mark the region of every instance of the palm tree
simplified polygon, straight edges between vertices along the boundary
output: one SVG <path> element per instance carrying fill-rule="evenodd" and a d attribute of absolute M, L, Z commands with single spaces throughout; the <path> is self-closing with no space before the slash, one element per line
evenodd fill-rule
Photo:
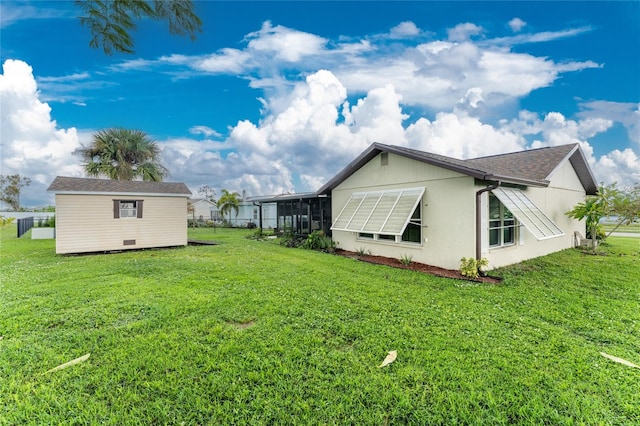
<path fill-rule="evenodd" d="M 229 220 L 231 220 L 231 209 L 235 210 L 237 216 L 239 212 L 239 199 L 240 195 L 236 192 L 232 192 L 232 193 L 225 189 L 222 189 L 222 194 L 217 202 L 217 206 L 222 216 L 224 217 L 225 213 L 229 213 Z"/>
<path fill-rule="evenodd" d="M 75 152 L 82 157 L 84 170 L 90 176 L 104 176 L 116 180 L 133 180 L 137 178 L 147 181 L 162 181 L 169 174 L 167 169 L 159 162 L 160 152 L 158 144 L 142 131 L 122 128 L 110 128 L 96 132 L 93 136 L 91 145 L 80 148 Z"/>

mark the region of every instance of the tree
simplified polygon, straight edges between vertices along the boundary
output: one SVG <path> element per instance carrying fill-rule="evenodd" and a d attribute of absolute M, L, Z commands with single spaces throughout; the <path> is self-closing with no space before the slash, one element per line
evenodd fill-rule
<path fill-rule="evenodd" d="M 607 186 L 601 185 L 598 190 L 597 195 L 587 197 L 584 202 L 578 203 L 573 209 L 565 213 L 569 217 L 580 220 L 585 219 L 588 239 L 590 237 L 592 241 L 592 248 L 595 253 L 597 245 L 597 236 L 600 225 L 600 220 L 604 217 L 613 214 L 613 206 L 617 197 L 619 196 L 619 192 L 615 184 Z"/>
<path fill-rule="evenodd" d="M 207 200 L 215 203 L 215 197 L 216 193 L 214 188 L 209 186 L 209 185 L 204 184 L 206 185 L 201 186 L 198 191 L 201 194 L 203 194 L 205 199 Z"/>
<path fill-rule="evenodd" d="M 169 175 L 168 171 L 159 161 L 160 151 L 156 142 L 140 130 L 133 130 L 121 128 L 111 128 L 99 131 L 93 135 L 91 146 L 79 148 L 75 153 L 82 157 L 84 170 L 90 176 L 103 176 L 116 180 L 133 180 L 137 178 L 147 181 L 161 181 Z"/>
<path fill-rule="evenodd" d="M 217 205 L 223 217 L 227 213 L 229 213 L 229 220 L 231 220 L 231 210 L 235 210 L 237 216 L 239 212 L 239 199 L 240 195 L 236 192 L 232 193 L 225 189 L 222 189 L 222 194 L 218 200 Z"/>
<path fill-rule="evenodd" d="M 10 206 L 13 211 L 20 211 L 20 195 L 22 187 L 29 186 L 31 182 L 30 178 L 21 176 L 18 174 L 13 175 L 0 175 L 0 201 L 4 202 Z"/>
<path fill-rule="evenodd" d="M 145 17 L 160 21 L 167 21 L 170 34 L 183 36 L 187 35 L 194 41 L 197 32 L 201 32 L 202 23 L 199 17 L 194 13 L 194 3 L 190 0 L 76 0 L 76 4 L 84 13 L 79 17 L 81 25 L 90 28 L 92 38 L 89 44 L 91 48 L 102 48 L 107 55 L 111 55 L 114 51 L 122 53 L 133 53 L 134 44 L 131 32 L 136 30 L 135 21 Z"/>
<path fill-rule="evenodd" d="M 607 235 L 608 236 L 615 231 L 619 226 L 631 224 L 640 219 L 640 184 L 636 184 L 635 186 L 622 189 L 616 189 L 616 196 L 612 200 L 612 214 L 617 217 L 617 223 Z M 610 186 L 616 188 L 616 182 Z"/>

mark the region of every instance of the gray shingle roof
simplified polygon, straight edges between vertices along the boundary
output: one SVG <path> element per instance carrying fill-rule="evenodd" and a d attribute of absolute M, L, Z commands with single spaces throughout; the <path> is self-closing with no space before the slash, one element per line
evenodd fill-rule
<path fill-rule="evenodd" d="M 529 150 L 511 153 L 464 160 L 402 147 L 374 143 L 321 188 L 318 193 L 327 194 L 334 188 L 361 167 L 382 152 L 389 152 L 464 174 L 484 181 L 497 181 L 528 186 L 536 186 L 547 187 L 554 171 L 567 160 L 571 162 L 587 194 L 595 194 L 597 190 L 597 184 L 589 166 L 578 144 L 573 144 Z"/>
<path fill-rule="evenodd" d="M 127 181 L 91 178 L 82 178 L 57 176 L 47 189 L 47 191 L 57 193 L 107 193 L 111 194 L 124 193 L 148 194 L 153 195 L 191 195 L 191 192 L 184 183 L 172 182 Z"/>

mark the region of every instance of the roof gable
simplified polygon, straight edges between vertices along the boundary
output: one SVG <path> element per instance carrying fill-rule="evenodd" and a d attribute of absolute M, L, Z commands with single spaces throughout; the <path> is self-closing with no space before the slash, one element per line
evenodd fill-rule
<path fill-rule="evenodd" d="M 47 191 L 57 193 L 99 194 L 141 194 L 154 195 L 177 196 L 190 196 L 191 192 L 184 183 L 172 182 L 127 181 L 119 180 L 57 176 L 47 189 Z"/>
<path fill-rule="evenodd" d="M 548 186 L 550 177 L 565 161 L 570 160 L 587 194 L 595 194 L 597 190 L 597 185 L 590 168 L 578 144 L 574 144 L 557 146 L 464 160 L 402 147 L 374 143 L 319 190 L 319 194 L 327 194 L 381 152 L 389 152 L 450 170 L 482 180 L 489 181 L 498 181 L 520 185 L 544 187 Z"/>

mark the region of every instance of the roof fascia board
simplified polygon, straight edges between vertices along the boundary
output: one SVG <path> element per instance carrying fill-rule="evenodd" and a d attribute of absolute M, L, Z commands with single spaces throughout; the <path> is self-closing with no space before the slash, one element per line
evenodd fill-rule
<path fill-rule="evenodd" d="M 596 179 L 594 175 L 582 150 L 578 145 L 578 149 L 574 153 L 569 159 L 584 187 L 587 195 L 595 195 L 598 191 L 598 184 Z M 582 175 L 584 178 L 581 178 L 581 171 L 577 169 L 582 169 Z M 589 182 L 585 182 L 585 179 L 589 179 Z"/>
<path fill-rule="evenodd" d="M 172 197 L 189 198 L 190 194 L 184 193 L 154 193 L 132 192 L 125 192 L 103 191 L 84 191 L 56 190 L 49 190 L 46 192 L 52 192 L 57 195 L 94 195 L 115 196 L 138 197 L 142 196 L 149 197 Z"/>

